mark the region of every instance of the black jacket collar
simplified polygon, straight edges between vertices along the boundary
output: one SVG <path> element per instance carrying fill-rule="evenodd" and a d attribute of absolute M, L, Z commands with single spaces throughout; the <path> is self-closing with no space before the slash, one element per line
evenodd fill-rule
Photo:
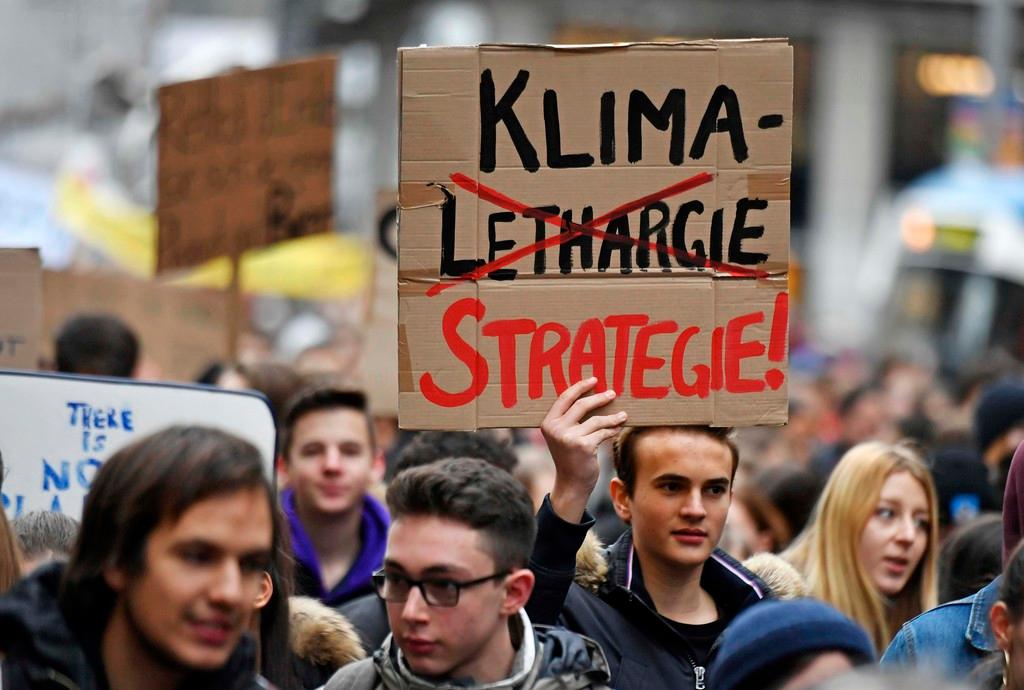
<path fill-rule="evenodd" d="M 770 588 L 759 578 L 722 550 L 716 548 L 703 566 L 700 586 L 711 595 L 718 607 L 720 616 L 730 620 L 746 607 L 757 601 L 771 596 Z M 627 529 L 606 552 L 608 571 L 600 591 L 607 596 L 614 590 L 627 591 L 641 598 L 653 611 L 655 607 L 643 584 L 643 577 L 639 561 L 634 549 L 631 529 Z"/>

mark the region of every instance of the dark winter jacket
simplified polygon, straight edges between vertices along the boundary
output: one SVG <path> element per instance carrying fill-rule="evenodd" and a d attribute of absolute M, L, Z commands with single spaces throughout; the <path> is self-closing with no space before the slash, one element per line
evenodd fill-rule
<path fill-rule="evenodd" d="M 520 616 L 522 642 L 517 651 L 512 673 L 508 678 L 489 684 L 473 684 L 472 679 L 461 679 L 448 682 L 431 680 L 417 676 L 406 666 L 397 645 L 390 635 L 372 657 L 345 667 L 334 676 L 324 690 L 463 690 L 607 690 L 608 670 L 607 662 L 599 647 L 591 640 L 564 630 L 531 625 L 526 614 Z"/>
<path fill-rule="evenodd" d="M 380 647 L 390 633 L 390 626 L 387 616 L 387 611 L 385 603 L 377 594 L 373 593 L 359 597 L 344 604 L 336 610 L 348 620 L 357 632 L 362 647 L 368 656 Z"/>
<path fill-rule="evenodd" d="M 594 558 L 577 558 L 577 554 L 594 520 L 586 513 L 581 524 L 568 523 L 557 516 L 546 498 L 538 514 L 538 535 L 530 566 L 536 577 L 536 586 L 526 609 L 532 619 L 540 624 L 557 624 L 594 639 L 603 648 L 611 669 L 611 685 L 621 690 L 704 688 L 706 667 L 696 664 L 692 645 L 656 612 L 643 586 L 639 563 L 634 554 L 632 533 L 629 529 L 586 570 L 577 568 L 577 563 L 593 563 Z M 701 587 L 713 597 L 721 620 L 726 624 L 746 608 L 773 595 L 765 583 L 725 553 L 716 549 L 702 568 Z"/>
<path fill-rule="evenodd" d="M 316 598 L 329 606 L 335 607 L 347 601 L 372 591 L 371 574 L 381 566 L 386 546 L 389 518 L 386 508 L 376 499 L 369 495 L 365 495 L 360 528 L 361 549 L 345 576 L 328 591 L 323 582 L 317 554 L 297 513 L 294 492 L 287 488 L 281 495 L 281 504 L 289 522 L 291 541 L 295 558 L 295 588 L 297 594 Z"/>
<path fill-rule="evenodd" d="M 61 611 L 57 599 L 64 565 L 56 563 L 38 568 L 33 574 L 17 583 L 0 601 L 0 655 L 4 656 L 2 690 L 106 690 L 107 682 L 100 655 L 100 645 L 106 621 L 82 621 L 72 626 Z M 245 635 L 223 668 L 214 672 L 194 674 L 182 684 L 191 690 L 265 690 L 272 687 L 255 673 L 255 645 L 249 637 Z"/>

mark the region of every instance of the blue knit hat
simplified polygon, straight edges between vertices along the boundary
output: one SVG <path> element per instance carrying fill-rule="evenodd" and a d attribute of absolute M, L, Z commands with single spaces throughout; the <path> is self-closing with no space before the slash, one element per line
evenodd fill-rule
<path fill-rule="evenodd" d="M 771 600 L 752 606 L 737 617 L 724 632 L 710 669 L 708 687 L 714 690 L 736 690 L 748 684 L 752 687 L 760 687 L 766 679 L 758 677 L 764 672 L 791 658 L 795 660 L 809 653 L 837 651 L 846 653 L 855 665 L 875 661 L 875 652 L 871 642 L 864 630 L 851 620 L 827 604 L 810 598 L 783 601 Z"/>

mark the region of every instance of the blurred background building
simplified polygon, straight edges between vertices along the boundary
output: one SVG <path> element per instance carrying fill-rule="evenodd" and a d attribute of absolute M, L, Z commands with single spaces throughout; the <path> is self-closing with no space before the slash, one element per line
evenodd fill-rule
<path fill-rule="evenodd" d="M 50 268 L 112 263 L 61 211 L 67 177 L 87 181 L 98 203 L 147 212 L 155 206 L 155 87 L 243 66 L 258 67 L 282 59 L 332 51 L 339 54 L 336 225 L 340 232 L 370 238 L 376 231 L 377 193 L 397 185 L 397 47 L 494 42 L 585 43 L 676 38 L 787 36 L 795 46 L 792 196 L 793 293 L 800 308 L 793 335 L 794 358 L 803 345 L 828 354 L 854 347 L 875 355 L 898 354 L 951 363 L 996 344 L 1019 358 L 1024 356 L 1024 48 L 1024 0 L 858 0 L 517 0 L 0 0 L 0 244 L 41 244 Z M 300 300 L 264 298 L 253 303 L 254 330 L 279 348 L 299 349 L 314 342 L 326 322 L 335 326 L 359 313 L 359 304 L 322 309 L 308 326 L 310 307 Z"/>

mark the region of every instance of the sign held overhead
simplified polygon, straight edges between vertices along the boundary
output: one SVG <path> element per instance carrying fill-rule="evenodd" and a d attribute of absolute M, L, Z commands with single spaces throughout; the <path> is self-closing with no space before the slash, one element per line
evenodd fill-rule
<path fill-rule="evenodd" d="M 538 425 L 554 398 L 576 379 L 597 376 L 597 392 L 612 387 L 620 394 L 611 408 L 628 410 L 631 424 L 778 424 L 786 421 L 790 150 L 792 118 L 792 49 L 783 39 L 569 47 L 495 46 L 402 49 L 399 287 L 399 362 L 400 424 L 407 428 L 465 428 Z"/>

